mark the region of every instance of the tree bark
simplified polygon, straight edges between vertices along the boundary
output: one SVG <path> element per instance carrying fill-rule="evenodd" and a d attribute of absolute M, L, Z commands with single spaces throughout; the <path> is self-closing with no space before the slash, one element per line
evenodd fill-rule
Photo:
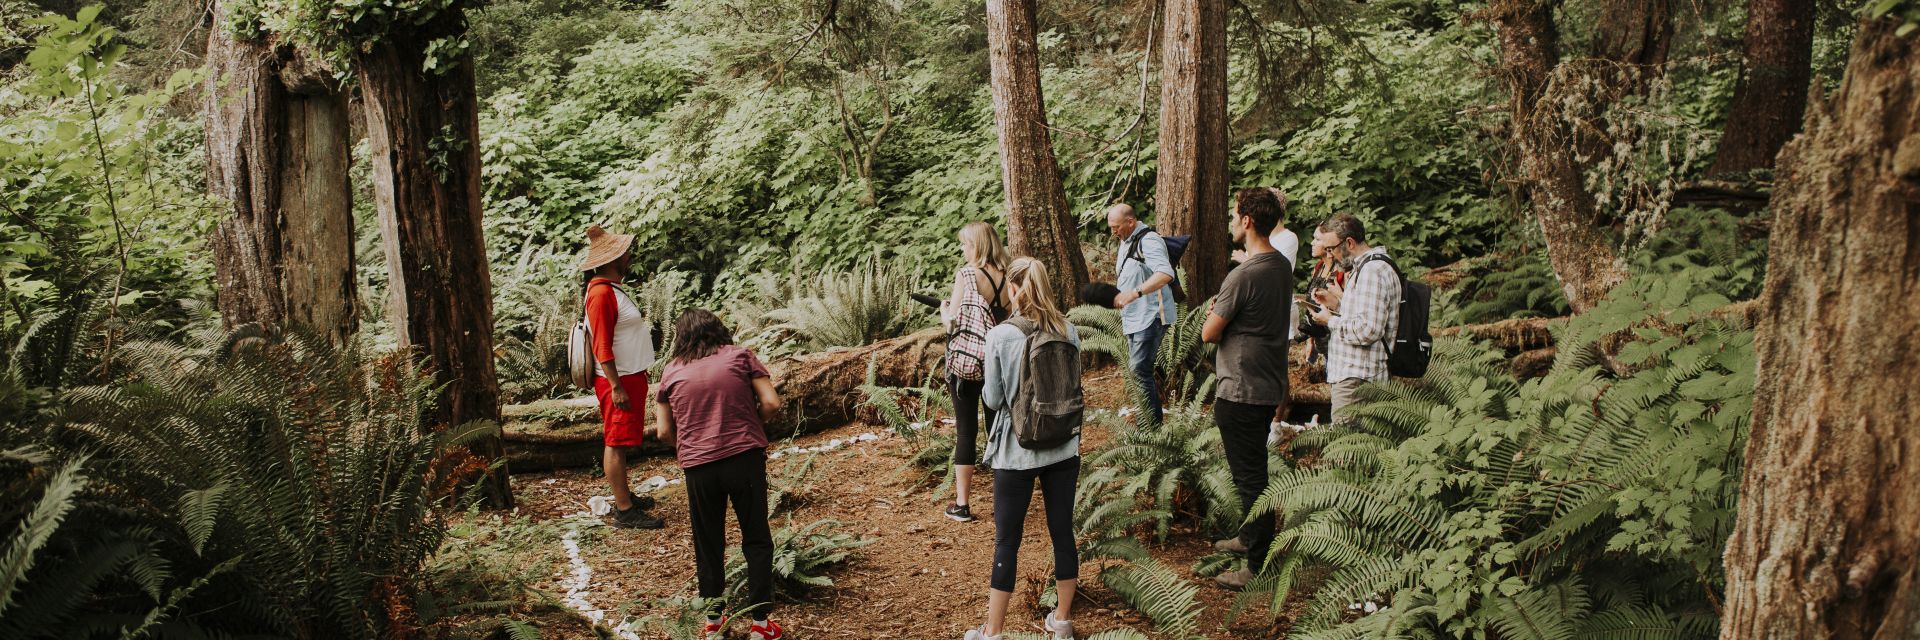
<path fill-rule="evenodd" d="M 435 408 L 438 422 L 451 426 L 475 420 L 499 421 L 498 387 L 493 356 L 492 290 L 483 234 L 476 98 L 471 55 L 465 53 L 430 70 L 425 66 L 428 42 L 457 35 L 466 28 L 460 9 L 446 9 L 423 24 L 386 34 L 377 44 L 356 54 L 354 65 L 362 88 L 373 167 L 372 182 L 390 273 L 392 319 L 402 346 L 424 356 L 444 390 Z M 504 464 L 488 477 L 485 490 L 490 506 L 507 509 L 513 501 Z M 475 441 L 470 447 L 476 456 L 490 463 L 505 455 L 498 436 Z"/>
<path fill-rule="evenodd" d="M 351 203 L 349 133 L 344 96 L 289 47 L 276 48 L 263 43 L 239 41 L 223 28 L 210 29 L 207 60 L 212 68 L 205 104 L 209 191 L 228 202 L 232 213 L 220 222 L 212 240 L 218 288 L 216 301 L 227 329 L 250 323 L 276 330 L 299 326 L 341 342 L 354 332 L 357 322 Z"/>
<path fill-rule="evenodd" d="M 1162 96 L 1156 202 L 1164 234 L 1193 236 L 1183 257 L 1187 277 L 1183 283 L 1189 302 L 1197 304 L 1216 294 L 1231 265 L 1227 220 L 1229 190 L 1228 167 L 1226 8 L 1225 0 L 1167 0 L 1161 78 Z"/>
<path fill-rule="evenodd" d="M 1812 0 L 1751 0 L 1744 38 L 1744 67 L 1741 81 L 1731 102 L 1724 133 L 1708 175 L 1731 175 L 1771 167 L 1780 148 L 1799 131 L 1811 81 L 1811 57 L 1815 7 Z"/>
<path fill-rule="evenodd" d="M 1920 447 L 1920 315 L 1920 163 L 1920 55 L 1912 38 L 1895 35 L 1898 21 L 1868 19 L 1860 25 L 1844 82 L 1830 102 L 1811 104 L 1803 134 L 1787 144 L 1779 155 L 1772 242 L 1756 346 L 1757 373 L 1753 420 L 1735 529 L 1726 549 L 1727 601 L 1720 637 L 1731 639 L 1920 639 L 1915 607 L 1920 555 Z"/>
<path fill-rule="evenodd" d="M 1557 38 L 1550 5 L 1536 0 L 1499 0 L 1488 7 L 1500 43 L 1501 67 L 1510 94 L 1513 134 L 1519 150 L 1522 188 L 1541 226 L 1551 264 L 1574 311 L 1582 313 L 1604 298 L 1609 290 L 1627 277 L 1627 270 L 1606 229 L 1600 226 L 1599 206 L 1585 184 L 1581 161 L 1575 156 L 1576 141 L 1549 102 L 1541 100 L 1559 59 Z"/>
<path fill-rule="evenodd" d="M 1076 217 L 1068 207 L 1047 124 L 1038 62 L 1034 0 L 987 0 L 987 19 L 992 95 L 1003 167 L 1003 183 L 1006 193 L 1009 239 L 1013 253 L 1037 258 L 1049 268 L 1057 302 L 1066 308 L 1074 305 L 1080 289 L 1090 278 L 1078 241 Z"/>

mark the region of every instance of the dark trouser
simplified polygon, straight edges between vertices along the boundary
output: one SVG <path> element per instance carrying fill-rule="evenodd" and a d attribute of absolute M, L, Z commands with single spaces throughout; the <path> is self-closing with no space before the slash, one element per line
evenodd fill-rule
<path fill-rule="evenodd" d="M 1268 453 L 1266 444 L 1276 407 L 1271 405 L 1252 405 L 1217 399 L 1213 411 L 1235 487 L 1241 503 L 1250 510 L 1268 486 Z M 1248 547 L 1248 567 L 1257 573 L 1266 560 L 1274 535 L 1274 523 L 1270 512 L 1264 512 L 1240 529 L 1239 537 Z"/>
<path fill-rule="evenodd" d="M 773 543 L 768 520 L 768 488 L 765 451 L 756 449 L 685 470 L 685 485 L 689 501 L 699 597 L 715 604 L 725 591 L 726 509 L 731 501 L 742 533 L 742 550 L 747 562 L 750 606 L 755 620 L 765 619 L 772 606 L 772 575 Z"/>
<path fill-rule="evenodd" d="M 952 462 L 959 466 L 971 466 L 977 463 L 977 438 L 981 421 L 978 413 L 985 411 L 985 424 L 992 424 L 996 413 L 991 408 L 985 408 L 980 399 L 984 381 L 968 381 L 949 374 L 948 386 L 954 409 L 956 439 Z"/>
<path fill-rule="evenodd" d="M 1157 319 L 1147 328 L 1127 335 L 1129 350 L 1129 369 L 1146 398 L 1149 415 L 1140 417 L 1135 423 L 1142 425 L 1149 424 L 1158 425 L 1163 417 L 1163 409 L 1154 375 L 1157 356 L 1167 326 Z"/>
<path fill-rule="evenodd" d="M 1036 469 L 1022 470 L 994 470 L 994 517 L 996 528 L 994 559 L 990 585 L 993 590 L 1013 592 L 1018 552 L 1023 538 L 1026 515 L 1031 502 L 1034 480 L 1038 477 L 1055 564 L 1056 580 L 1078 579 L 1078 561 L 1072 517 L 1081 459 L 1076 457 Z"/>

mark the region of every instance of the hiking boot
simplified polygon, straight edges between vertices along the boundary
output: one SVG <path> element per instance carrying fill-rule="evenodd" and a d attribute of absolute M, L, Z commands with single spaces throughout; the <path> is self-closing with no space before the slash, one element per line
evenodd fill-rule
<path fill-rule="evenodd" d="M 767 620 L 754 622 L 751 628 L 750 640 L 781 640 L 785 637 L 782 628 L 776 623 L 769 619 Z"/>
<path fill-rule="evenodd" d="M 1044 618 L 1044 625 L 1047 631 L 1050 632 L 1055 640 L 1074 640 L 1074 634 L 1071 621 L 1063 621 L 1059 620 L 1054 617 L 1055 611 L 1049 611 Z"/>
<path fill-rule="evenodd" d="M 665 527 L 664 520 L 647 512 L 646 508 L 640 507 L 636 501 L 636 506 L 632 508 L 623 510 L 615 510 L 613 525 L 618 528 L 635 529 L 661 529 Z"/>
<path fill-rule="evenodd" d="M 1215 579 L 1216 584 L 1221 587 L 1233 591 L 1242 591 L 1252 579 L 1253 575 L 1251 571 L 1246 569 L 1219 574 Z"/>
<path fill-rule="evenodd" d="M 1248 554 L 1249 548 L 1239 536 L 1215 541 L 1213 547 L 1216 552 L 1220 552 L 1240 554 Z"/>
<path fill-rule="evenodd" d="M 723 617 L 715 621 L 711 618 L 704 624 L 702 637 L 706 640 L 724 640 L 727 619 Z"/>
<path fill-rule="evenodd" d="M 945 510 L 944 515 L 950 519 L 960 522 L 971 522 L 976 519 L 970 512 L 970 507 L 967 505 L 951 504 Z"/>

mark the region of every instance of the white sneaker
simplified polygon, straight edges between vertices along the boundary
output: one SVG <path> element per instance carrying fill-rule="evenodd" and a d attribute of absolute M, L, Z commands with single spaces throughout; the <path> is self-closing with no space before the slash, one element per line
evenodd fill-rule
<path fill-rule="evenodd" d="M 995 635 L 991 637 L 984 632 L 984 627 L 968 630 L 964 636 L 964 640 L 1001 640 L 1002 636 Z"/>
<path fill-rule="evenodd" d="M 1052 633 L 1055 640 L 1074 640 L 1074 635 L 1071 621 L 1063 621 L 1059 620 L 1054 617 L 1054 611 L 1049 611 L 1044 618 L 1045 629 Z"/>
<path fill-rule="evenodd" d="M 1288 426 L 1284 422 L 1271 422 L 1269 435 L 1266 442 L 1267 447 L 1270 449 L 1278 447 L 1281 443 L 1283 439 L 1283 435 L 1287 432 Z"/>

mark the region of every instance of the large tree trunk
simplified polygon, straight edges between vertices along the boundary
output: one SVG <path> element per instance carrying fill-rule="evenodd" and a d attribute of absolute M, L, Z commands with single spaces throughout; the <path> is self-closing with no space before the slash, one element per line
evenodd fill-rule
<path fill-rule="evenodd" d="M 1920 639 L 1920 575 L 1920 420 L 1920 262 L 1920 53 L 1911 37 L 1896 36 L 1897 20 L 1863 21 L 1843 84 L 1830 103 L 1812 105 L 1804 133 L 1781 151 L 1762 319 L 1756 338 L 1757 374 L 1754 412 L 1736 526 L 1725 552 L 1728 585 L 1722 639 Z"/>
<path fill-rule="evenodd" d="M 1576 141 L 1567 131 L 1567 123 L 1542 98 L 1558 62 L 1557 33 L 1553 24 L 1551 5 L 1534 0 L 1499 0 L 1488 8 L 1500 42 L 1502 71 L 1509 89 L 1513 134 L 1519 150 L 1522 187 L 1541 226 L 1551 264 L 1574 311 L 1583 312 L 1599 302 L 1613 286 L 1626 279 L 1627 269 L 1605 228 L 1600 226 L 1599 206 L 1585 184 L 1581 160 L 1575 155 Z"/>
<path fill-rule="evenodd" d="M 1813 0 L 1751 0 L 1745 33 L 1743 74 L 1730 107 L 1725 129 L 1709 175 L 1727 175 L 1771 167 L 1780 148 L 1799 131 L 1811 81 L 1811 57 L 1814 22 Z"/>
<path fill-rule="evenodd" d="M 492 294 L 488 258 L 483 238 L 476 96 L 471 55 L 465 55 L 427 71 L 425 49 L 436 38 L 458 35 L 466 26 L 458 9 L 445 11 L 410 32 L 396 31 L 354 59 L 363 95 L 373 167 L 372 181 L 390 273 L 392 319 L 402 345 L 425 356 L 444 390 L 436 409 L 438 421 L 447 425 L 500 418 L 493 348 Z M 490 505 L 504 509 L 513 503 L 504 465 L 490 476 L 486 491 Z M 504 455 L 499 437 L 474 441 L 471 452 L 489 463 Z"/>
<path fill-rule="evenodd" d="M 1057 301 L 1065 308 L 1072 305 L 1090 276 L 1078 242 L 1076 217 L 1068 208 L 1046 121 L 1037 50 L 1034 0 L 987 0 L 987 18 L 992 94 L 1002 160 L 1010 245 L 1015 254 L 1037 258 L 1050 269 Z"/>
<path fill-rule="evenodd" d="M 1183 282 L 1188 301 L 1197 304 L 1217 292 L 1228 271 L 1230 250 L 1227 228 L 1228 166 L 1226 8 L 1225 0 L 1167 0 L 1161 78 L 1162 96 L 1156 202 L 1164 234 L 1193 236 L 1183 258 L 1188 278 Z"/>
<path fill-rule="evenodd" d="M 218 287 L 217 303 L 227 328 L 252 323 L 276 330 L 297 326 L 343 341 L 357 326 L 351 203 L 349 129 L 344 98 L 323 72 L 309 67 L 290 47 L 278 50 L 264 43 L 236 41 L 224 28 L 210 28 L 207 59 L 212 68 L 205 103 L 209 190 L 227 201 L 232 213 L 220 222 L 212 241 Z"/>

